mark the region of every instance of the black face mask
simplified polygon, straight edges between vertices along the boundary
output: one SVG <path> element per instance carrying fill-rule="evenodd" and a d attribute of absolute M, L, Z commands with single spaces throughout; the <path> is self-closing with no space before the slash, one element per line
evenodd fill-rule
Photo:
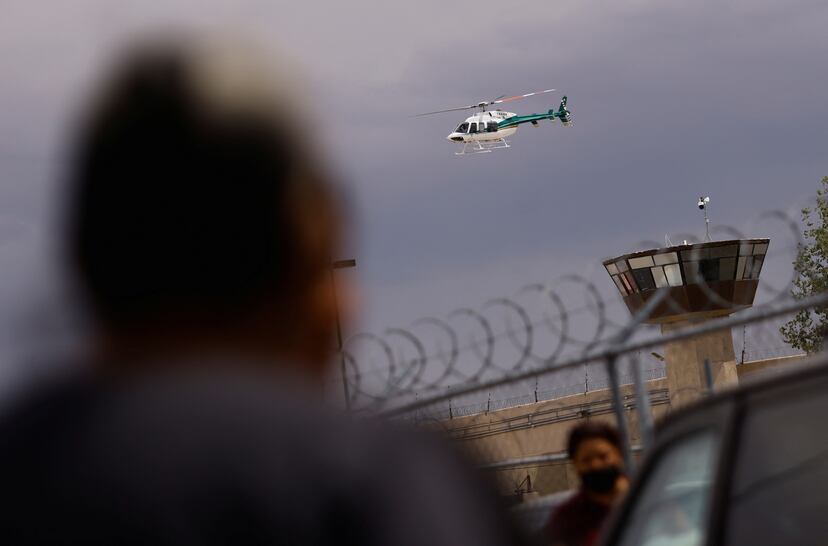
<path fill-rule="evenodd" d="M 616 466 L 610 466 L 603 469 L 591 471 L 581 475 L 582 484 L 588 490 L 597 493 L 603 494 L 608 493 L 614 489 L 617 480 L 621 473 L 620 468 Z"/>

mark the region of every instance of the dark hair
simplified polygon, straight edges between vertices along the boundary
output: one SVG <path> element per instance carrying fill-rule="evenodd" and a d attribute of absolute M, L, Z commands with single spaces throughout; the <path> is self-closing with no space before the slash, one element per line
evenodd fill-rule
<path fill-rule="evenodd" d="M 577 425 L 570 431 L 567 448 L 568 454 L 571 459 L 574 459 L 580 444 L 586 440 L 596 438 L 606 440 L 620 451 L 622 448 L 620 436 L 617 430 L 614 426 L 600 422 L 594 422 L 590 421 Z"/>
<path fill-rule="evenodd" d="M 302 255 L 301 227 L 296 220 L 297 215 L 313 216 L 329 197 L 326 179 L 315 171 L 290 112 L 276 112 L 278 96 L 243 104 L 245 95 L 229 106 L 226 91 L 211 103 L 210 82 L 205 82 L 190 51 L 172 47 L 152 47 L 136 52 L 122 66 L 82 124 L 69 185 L 68 253 L 77 276 L 99 319 L 114 325 L 150 321 L 171 311 L 227 319 L 260 303 L 277 290 L 288 291 L 307 274 L 308 258 Z"/>

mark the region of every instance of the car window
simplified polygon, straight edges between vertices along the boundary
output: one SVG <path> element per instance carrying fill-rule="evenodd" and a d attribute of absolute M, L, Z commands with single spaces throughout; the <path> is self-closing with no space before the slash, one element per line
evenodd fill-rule
<path fill-rule="evenodd" d="M 750 406 L 745 418 L 734 474 L 725 539 L 727 544 L 775 545 L 780 544 L 813 545 L 826 543 L 828 535 L 828 525 L 826 493 L 828 486 L 828 430 L 825 426 L 825 417 L 828 412 L 828 397 L 823 386 L 808 393 L 800 390 L 781 399 Z"/>
<path fill-rule="evenodd" d="M 711 488 L 718 453 L 719 437 L 715 430 L 707 430 L 679 439 L 667 449 L 655 463 L 636 499 L 617 543 L 624 546 L 696 546 L 704 543 Z"/>

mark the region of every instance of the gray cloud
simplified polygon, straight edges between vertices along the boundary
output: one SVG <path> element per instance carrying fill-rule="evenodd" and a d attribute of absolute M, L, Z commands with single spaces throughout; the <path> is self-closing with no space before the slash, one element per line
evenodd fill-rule
<path fill-rule="evenodd" d="M 605 283 L 595 265 L 603 257 L 625 251 L 637 241 L 702 228 L 693 200 L 702 192 L 713 195 L 713 221 L 742 226 L 758 210 L 790 205 L 813 193 L 819 177 L 827 172 L 824 150 L 828 129 L 825 95 L 826 8 L 823 2 L 582 2 L 556 5 L 548 2 L 380 2 L 321 3 L 189 1 L 125 3 L 85 0 L 47 9 L 15 0 L 0 26 L 0 68 L 6 76 L 0 95 L 0 152 L 30 156 L 30 161 L 0 160 L 3 211 L 41 222 L 55 183 L 34 164 L 56 154 L 74 107 L 88 90 L 96 70 L 125 37 L 159 27 L 233 30 L 284 51 L 304 66 L 323 139 L 342 170 L 358 214 L 356 254 L 366 303 L 365 327 L 410 321 L 423 313 L 439 313 L 566 272 L 592 270 Z M 519 129 L 512 149 L 478 157 L 457 158 L 444 136 L 463 118 L 462 114 L 411 119 L 410 114 L 502 95 L 551 87 L 569 95 L 576 125 L 568 131 L 550 124 Z M 512 103 L 516 112 L 538 111 L 558 104 L 557 97 Z"/>
<path fill-rule="evenodd" d="M 505 260 L 515 263 L 509 278 L 515 288 L 528 277 L 541 280 L 564 269 L 581 271 L 587 262 L 626 250 L 641 238 L 660 240 L 665 234 L 700 230 L 701 224 L 693 202 L 700 192 L 714 195 L 713 221 L 739 226 L 760 210 L 784 207 L 812 193 L 826 166 L 823 152 L 828 110 L 821 98 L 827 83 L 823 57 L 828 41 L 819 28 L 825 23 L 826 7 L 812 2 L 782 8 L 717 3 L 663 6 L 645 3 L 631 8 L 600 11 L 599 3 L 584 3 L 577 14 L 502 29 L 481 48 L 458 32 L 451 46 L 425 47 L 412 61 L 398 85 L 373 90 L 364 102 L 353 105 L 361 115 L 348 121 L 376 136 L 370 143 L 355 141 L 352 156 L 370 176 L 355 183 L 361 198 L 366 246 L 371 280 L 398 289 L 400 284 L 413 283 L 425 294 L 435 283 L 433 270 L 428 279 L 417 279 L 426 262 L 442 264 L 446 276 L 469 275 Z M 458 115 L 410 120 L 404 114 L 466 103 L 503 93 L 544 88 L 553 84 L 569 95 L 576 122 L 571 131 L 551 126 L 521 129 L 514 139 L 514 149 L 484 157 L 456 158 L 443 136 L 464 116 Z M 484 295 L 458 292 L 433 298 L 435 307 Z M 520 266 L 538 261 L 541 256 L 560 257 L 553 270 L 532 270 Z M 535 111 L 550 107 L 545 101 L 514 103 L 515 112 Z M 505 276 L 489 282 L 493 290 L 507 284 Z M 396 309 L 382 316 L 402 316 Z"/>

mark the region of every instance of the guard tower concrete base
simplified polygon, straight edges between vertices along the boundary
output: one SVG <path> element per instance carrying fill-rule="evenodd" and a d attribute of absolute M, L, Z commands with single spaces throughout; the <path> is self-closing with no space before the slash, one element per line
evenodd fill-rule
<path fill-rule="evenodd" d="M 725 329 L 683 340 L 667 343 L 665 347 L 665 355 L 667 378 L 671 407 L 676 408 L 681 407 L 703 396 L 708 390 L 708 383 L 704 362 L 709 361 L 711 388 L 715 390 L 738 383 L 734 345 L 730 329 Z M 707 319 L 696 320 L 682 320 L 661 324 L 661 330 L 664 335 L 689 326 L 696 326 Z"/>

